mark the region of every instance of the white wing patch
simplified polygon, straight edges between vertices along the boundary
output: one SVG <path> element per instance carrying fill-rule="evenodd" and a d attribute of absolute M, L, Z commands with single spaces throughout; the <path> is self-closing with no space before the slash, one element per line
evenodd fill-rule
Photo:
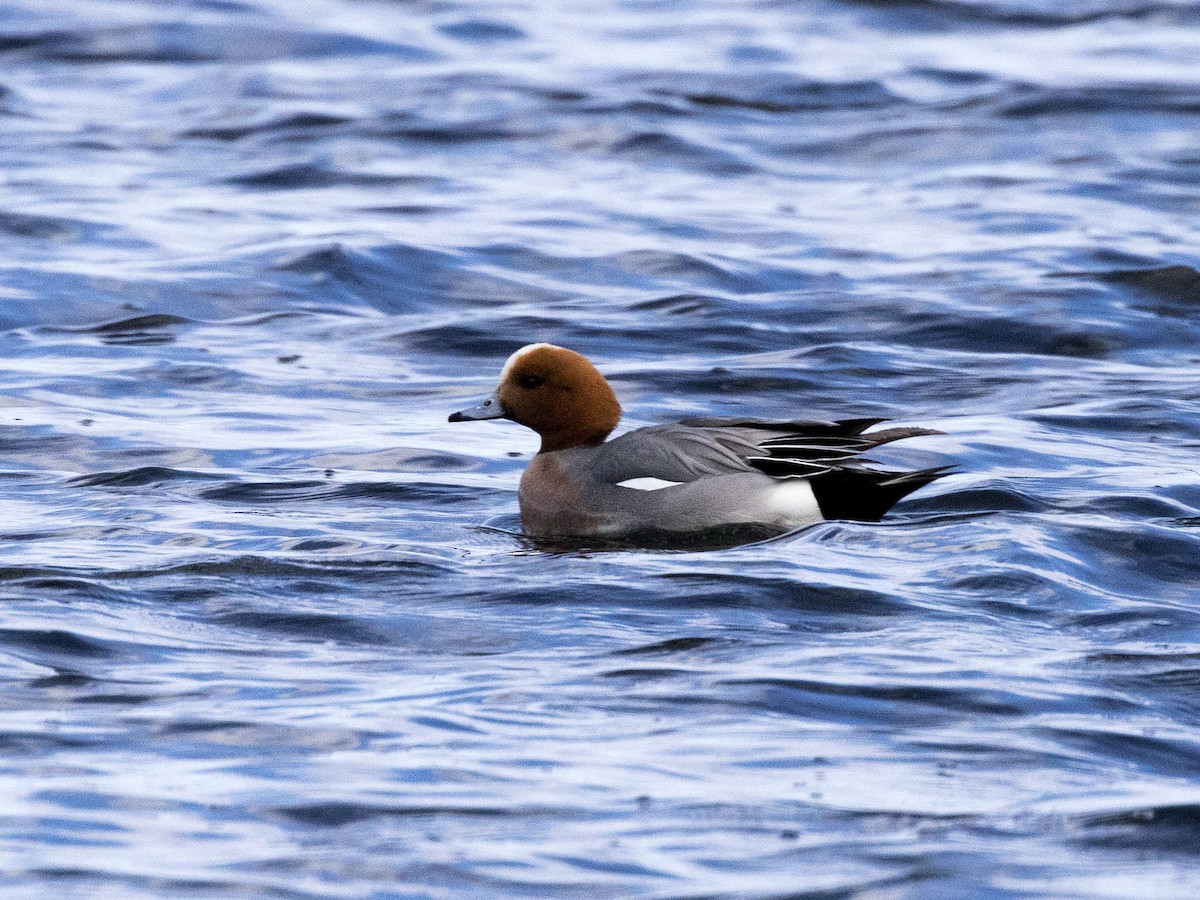
<path fill-rule="evenodd" d="M 684 482 L 676 482 L 652 477 L 631 478 L 617 484 L 617 486 L 644 491 L 653 491 L 682 484 Z"/>

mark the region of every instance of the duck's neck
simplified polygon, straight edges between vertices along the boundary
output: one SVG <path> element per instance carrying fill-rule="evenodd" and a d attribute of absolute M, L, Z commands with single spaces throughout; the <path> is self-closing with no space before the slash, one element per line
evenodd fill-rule
<path fill-rule="evenodd" d="M 597 431 L 566 430 L 541 433 L 541 446 L 538 453 L 549 453 L 579 447 L 587 447 L 598 446 L 604 442 L 612 429 Z"/>

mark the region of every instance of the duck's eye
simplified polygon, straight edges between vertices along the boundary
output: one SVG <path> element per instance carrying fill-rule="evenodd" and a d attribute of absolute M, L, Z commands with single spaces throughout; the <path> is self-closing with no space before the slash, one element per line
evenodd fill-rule
<path fill-rule="evenodd" d="M 523 388 L 532 389 L 537 387 L 545 382 L 545 377 L 536 375 L 525 375 L 517 377 L 518 384 Z"/>

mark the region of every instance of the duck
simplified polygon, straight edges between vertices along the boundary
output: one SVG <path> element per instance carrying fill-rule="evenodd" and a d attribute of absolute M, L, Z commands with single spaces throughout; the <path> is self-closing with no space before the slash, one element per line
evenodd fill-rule
<path fill-rule="evenodd" d="M 530 537 L 623 539 L 646 533 L 686 533 L 746 525 L 782 534 L 830 520 L 880 521 L 897 501 L 948 473 L 949 466 L 913 471 L 879 469 L 862 454 L 886 443 L 943 432 L 917 427 L 891 427 L 869 432 L 885 419 L 859 418 L 836 421 L 772 421 L 750 418 L 693 418 L 635 429 L 609 439 L 621 419 L 622 407 L 605 377 L 584 355 L 546 342 L 518 348 L 503 365 L 495 391 L 478 405 L 450 414 L 449 423 L 508 418 L 538 434 L 541 446 L 521 476 L 518 493 L 522 529 Z"/>

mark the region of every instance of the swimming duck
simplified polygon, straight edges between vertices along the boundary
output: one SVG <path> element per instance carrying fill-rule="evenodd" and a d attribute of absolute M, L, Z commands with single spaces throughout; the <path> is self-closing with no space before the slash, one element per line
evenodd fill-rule
<path fill-rule="evenodd" d="M 621 417 L 621 406 L 605 378 L 585 356 L 563 347 L 540 343 L 518 349 L 503 366 L 496 391 L 479 405 L 449 415 L 449 422 L 507 418 L 532 429 L 541 437 L 541 446 L 522 476 L 518 493 L 524 531 L 534 537 L 619 538 L 650 532 L 695 532 L 745 524 L 786 532 L 831 519 L 878 521 L 899 499 L 946 474 L 946 467 L 902 473 L 866 467 L 860 454 L 893 440 L 941 433 L 925 428 L 897 427 L 866 433 L 882 419 L 853 419 L 830 422 L 773 422 L 754 419 L 700 418 L 636 429 L 607 441 Z"/>

